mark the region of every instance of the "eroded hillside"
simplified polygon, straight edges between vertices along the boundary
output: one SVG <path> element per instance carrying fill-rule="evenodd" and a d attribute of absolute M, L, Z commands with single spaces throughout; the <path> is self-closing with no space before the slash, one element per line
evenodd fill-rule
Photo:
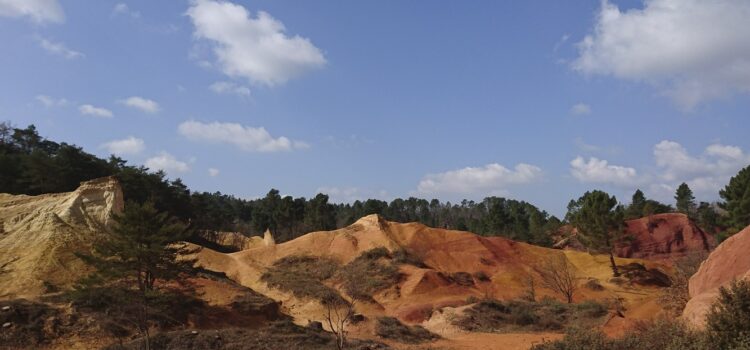
<path fill-rule="evenodd" d="M 74 192 L 33 196 L 0 194 L 0 297 L 33 297 L 51 291 L 68 287 L 89 270 L 73 253 L 85 251 L 97 236 L 106 232 L 113 222 L 112 215 L 121 211 L 123 207 L 123 195 L 119 184 L 113 177 L 109 177 L 84 182 Z"/>

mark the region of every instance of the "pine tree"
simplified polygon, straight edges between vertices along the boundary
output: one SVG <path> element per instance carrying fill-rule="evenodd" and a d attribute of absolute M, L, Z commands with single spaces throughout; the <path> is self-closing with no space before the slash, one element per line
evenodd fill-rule
<path fill-rule="evenodd" d="M 613 253 L 615 241 L 619 238 L 624 217 L 624 211 L 622 207 L 618 205 L 616 197 L 610 196 L 605 192 L 597 190 L 586 193 L 576 201 L 571 201 L 568 207 L 568 211 L 566 218 L 580 233 L 579 237 L 584 244 L 591 249 L 609 252 L 611 267 L 615 277 L 620 276 Z"/>
<path fill-rule="evenodd" d="M 726 210 L 728 214 L 725 219 L 725 225 L 735 232 L 741 230 L 750 224 L 750 166 L 739 171 L 737 175 L 731 178 L 729 183 L 724 189 L 719 192 L 720 196 L 725 202 L 718 204 L 722 209 Z"/>
<path fill-rule="evenodd" d="M 683 182 L 677 189 L 675 197 L 676 201 L 676 207 L 677 211 L 685 214 L 692 217 L 696 207 L 695 198 L 692 191 L 687 184 Z"/>
<path fill-rule="evenodd" d="M 178 259 L 179 255 L 189 253 L 179 242 L 188 239 L 189 233 L 186 226 L 167 214 L 158 212 L 152 203 L 139 204 L 128 202 L 123 213 L 114 217 L 116 224 L 110 233 L 94 244 L 92 255 L 80 255 L 84 260 L 95 268 L 97 279 L 104 281 L 118 280 L 128 281 L 142 293 L 152 291 L 157 280 L 165 281 L 177 279 L 180 273 L 187 271 L 192 265 L 191 261 Z"/>

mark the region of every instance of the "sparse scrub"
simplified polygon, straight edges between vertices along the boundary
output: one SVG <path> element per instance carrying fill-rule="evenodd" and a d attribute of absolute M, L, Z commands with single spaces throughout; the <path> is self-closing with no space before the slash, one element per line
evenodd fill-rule
<path fill-rule="evenodd" d="M 334 295 L 339 296 L 336 291 L 321 282 L 333 276 L 339 266 L 337 262 L 331 259 L 323 257 L 305 256 L 289 256 L 278 260 L 261 276 L 261 280 L 267 283 L 269 286 L 293 293 L 296 297 L 314 299 L 319 301 Z"/>
<path fill-rule="evenodd" d="M 690 299 L 688 287 L 688 282 L 691 276 L 696 273 L 702 262 L 706 259 L 707 255 L 705 252 L 695 252 L 677 260 L 674 265 L 674 271 L 670 278 L 671 284 L 663 290 L 660 295 L 660 301 L 666 310 L 674 316 L 680 315 L 688 301 Z"/>
<path fill-rule="evenodd" d="M 337 279 L 341 280 L 345 291 L 353 298 L 361 300 L 371 300 L 374 293 L 389 287 L 397 283 L 399 278 L 399 273 L 398 268 L 393 262 L 387 249 L 383 248 L 375 248 L 365 252 L 341 268 L 336 275 Z"/>
<path fill-rule="evenodd" d="M 466 311 L 465 315 L 455 320 L 454 324 L 467 331 L 482 332 L 544 331 L 553 330 L 560 330 L 572 325 L 595 326 L 607 312 L 607 306 L 591 300 L 580 304 L 566 304 L 550 298 L 546 298 L 539 302 L 514 301 L 502 302 L 495 300 L 486 300 L 478 303 Z"/>
<path fill-rule="evenodd" d="M 439 336 L 420 326 L 409 326 L 405 325 L 395 318 L 391 317 L 380 317 L 377 321 L 375 331 L 377 335 L 383 338 L 392 340 L 403 343 L 410 343 L 412 344 L 432 341 L 440 338 Z"/>
<path fill-rule="evenodd" d="M 568 329 L 562 340 L 540 344 L 532 347 L 532 350 L 661 350 L 691 350 L 726 349 L 717 347 L 708 346 L 702 333 L 692 330 L 682 322 L 671 320 L 659 320 L 655 321 L 638 323 L 622 337 L 613 339 L 608 338 L 599 329 L 583 327 L 575 327 Z"/>

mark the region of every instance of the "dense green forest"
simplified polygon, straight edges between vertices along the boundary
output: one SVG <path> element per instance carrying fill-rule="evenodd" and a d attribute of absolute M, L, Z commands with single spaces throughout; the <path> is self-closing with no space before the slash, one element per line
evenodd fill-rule
<path fill-rule="evenodd" d="M 516 240 L 542 245 L 551 245 L 550 233 L 558 229 L 564 222 L 527 202 L 495 197 L 488 197 L 478 202 L 466 200 L 456 203 L 410 197 L 406 199 L 397 198 L 389 202 L 373 199 L 351 203 L 330 203 L 327 194 L 318 194 L 312 198 L 281 196 L 278 190 L 272 188 L 263 199 L 247 200 L 221 193 L 193 192 L 179 179 L 169 180 L 162 171 L 152 171 L 142 166 L 130 165 L 119 157 L 99 158 L 74 145 L 55 142 L 41 137 L 33 125 L 23 129 L 13 127 L 8 123 L 0 123 L 0 193 L 23 194 L 31 195 L 72 191 L 83 181 L 105 176 L 116 176 L 121 183 L 126 200 L 139 203 L 151 202 L 158 210 L 166 212 L 188 223 L 196 231 L 233 231 L 255 236 L 270 228 L 278 241 L 287 241 L 310 231 L 329 230 L 346 226 L 367 214 L 379 214 L 391 221 L 404 222 L 420 222 L 433 227 L 466 230 L 487 236 L 500 235 Z M 716 231 L 722 222 L 713 205 L 706 203 L 695 204 L 691 193 L 687 194 L 685 185 L 678 194 L 679 209 L 694 218 L 705 228 Z M 675 211 L 672 207 L 647 198 L 639 189 L 633 196 L 631 205 L 622 208 L 624 219 Z M 722 193 L 741 202 L 728 207 L 740 218 L 730 222 L 735 229 L 745 220 L 745 204 L 750 196 L 746 174 L 750 171 L 740 172 L 731 191 L 728 187 Z"/>

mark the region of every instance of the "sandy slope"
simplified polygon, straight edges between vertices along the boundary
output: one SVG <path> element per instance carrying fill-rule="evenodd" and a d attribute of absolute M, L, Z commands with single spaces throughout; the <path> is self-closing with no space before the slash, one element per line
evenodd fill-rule
<path fill-rule="evenodd" d="M 501 237 L 483 237 L 467 232 L 431 228 L 417 223 L 404 224 L 385 221 L 377 215 L 370 215 L 345 228 L 328 232 L 314 232 L 282 244 L 257 246 L 236 253 L 226 254 L 204 249 L 198 255 L 199 265 L 211 270 L 223 272 L 236 281 L 281 302 L 286 312 L 293 316 L 298 323 L 306 324 L 308 320 L 322 320 L 323 308 L 316 301 L 299 299 L 290 294 L 269 287 L 258 278 L 277 259 L 292 255 L 327 256 L 345 264 L 363 252 L 376 247 L 384 247 L 392 251 L 403 248 L 422 259 L 428 268 L 403 265 L 399 268 L 404 276 L 398 285 L 374 295 L 375 304 L 360 303 L 357 310 L 370 318 L 383 315 L 394 316 L 408 323 L 422 323 L 427 328 L 445 337 L 444 345 L 453 344 L 457 348 L 480 348 L 485 341 L 489 349 L 496 343 L 519 339 L 519 336 L 494 334 L 468 335 L 454 329 L 447 332 L 450 322 L 440 318 L 442 311 L 465 305 L 469 296 L 482 297 L 487 296 L 505 300 L 519 297 L 525 290 L 525 280 L 530 276 L 537 276 L 536 267 L 544 259 L 554 255 L 564 255 L 576 269 L 580 277 L 598 280 L 605 290 L 597 291 L 581 288 L 575 300 L 593 299 L 604 300 L 621 298 L 628 310 L 633 310 L 634 318 L 650 318 L 661 309 L 656 307 L 653 313 L 636 312 L 641 305 L 653 305 L 658 289 L 638 286 L 621 286 L 610 282 L 611 272 L 607 256 L 592 255 L 584 252 L 555 250 L 512 241 Z M 457 272 L 477 273 L 481 271 L 490 276 L 491 281 L 483 283 L 475 279 L 473 286 L 460 285 L 446 277 Z M 533 341 L 541 341 L 542 337 L 551 338 L 555 335 L 533 334 L 522 337 L 525 348 Z M 649 267 L 659 267 L 659 263 L 630 259 L 618 259 L 618 265 L 637 261 Z M 615 320 L 610 327 L 614 333 L 626 325 Z M 358 336 L 367 336 L 367 326 L 361 326 L 362 330 L 352 332 Z M 538 296 L 553 295 L 548 291 L 538 288 Z M 631 311 L 625 311 L 628 318 Z"/>
<path fill-rule="evenodd" d="M 0 194 L 0 268 L 0 297 L 31 297 L 38 296 L 51 287 L 67 287 L 86 271 L 86 267 L 72 253 L 89 246 L 95 237 L 105 231 L 112 223 L 112 213 L 121 211 L 123 207 L 123 196 L 119 183 L 113 178 L 103 178 L 84 182 L 74 192 L 33 196 Z"/>

